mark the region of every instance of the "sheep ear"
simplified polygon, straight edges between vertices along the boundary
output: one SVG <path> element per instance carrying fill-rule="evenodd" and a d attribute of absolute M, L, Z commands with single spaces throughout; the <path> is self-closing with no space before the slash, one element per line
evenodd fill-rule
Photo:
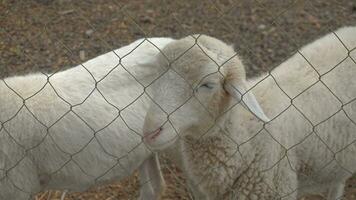
<path fill-rule="evenodd" d="M 267 122 L 269 121 L 269 119 L 265 114 L 261 107 L 257 101 L 254 95 L 250 92 L 246 93 L 246 89 L 243 88 L 229 83 L 225 85 L 225 88 L 228 93 L 239 101 L 239 102 L 242 101 L 242 105 L 262 121 Z"/>

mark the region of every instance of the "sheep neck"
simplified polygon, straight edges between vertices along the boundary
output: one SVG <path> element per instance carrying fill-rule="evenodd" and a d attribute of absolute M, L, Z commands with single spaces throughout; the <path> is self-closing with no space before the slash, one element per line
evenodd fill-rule
<path fill-rule="evenodd" d="M 188 177 L 192 177 L 192 182 L 204 191 L 209 191 L 209 196 L 216 197 L 224 197 L 223 199 L 239 198 L 253 199 L 254 197 L 258 197 L 258 199 L 271 199 L 272 193 L 266 185 L 264 185 L 264 178 L 262 173 L 256 169 L 260 160 L 257 154 L 254 159 L 247 164 L 239 154 L 237 145 L 227 136 L 221 130 L 219 133 L 215 133 L 214 136 L 210 136 L 197 139 L 187 135 L 183 143 L 182 141 L 183 165 Z"/>

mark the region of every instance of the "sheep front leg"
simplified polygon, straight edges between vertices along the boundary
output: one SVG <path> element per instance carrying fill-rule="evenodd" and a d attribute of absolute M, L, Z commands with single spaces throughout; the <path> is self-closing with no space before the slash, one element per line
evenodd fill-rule
<path fill-rule="evenodd" d="M 339 200 L 343 199 L 343 196 L 345 183 L 342 183 L 338 184 L 334 186 L 329 188 L 327 195 L 327 200 L 334 200 L 341 199 Z"/>
<path fill-rule="evenodd" d="M 159 199 L 164 192 L 165 187 L 165 183 L 161 170 L 160 165 L 157 154 L 155 154 L 150 157 L 144 161 L 144 163 L 140 166 L 139 170 L 140 190 L 140 195 L 139 199 L 142 200 L 154 200 Z"/>

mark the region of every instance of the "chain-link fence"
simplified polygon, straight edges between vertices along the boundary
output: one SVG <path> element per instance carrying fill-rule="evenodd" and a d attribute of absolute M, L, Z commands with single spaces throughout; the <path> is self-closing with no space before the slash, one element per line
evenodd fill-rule
<path fill-rule="evenodd" d="M 243 146 L 264 135 L 270 144 L 279 147 L 281 154 L 266 171 L 272 171 L 283 163 L 294 166 L 291 154 L 298 146 L 323 146 L 318 151 L 323 166 L 319 168 L 320 172 L 336 166 L 351 177 L 354 166 L 345 166 L 338 156 L 352 158 L 356 131 L 354 108 L 356 95 L 353 79 L 338 84 L 331 81 L 332 77 L 356 75 L 355 46 L 349 46 L 348 42 L 334 31 L 340 26 L 356 24 L 356 3 L 347 1 L 231 1 L 116 1 L 73 1 L 69 0 L 47 1 L 39 0 L 26 2 L 5 0 L 0 3 L 1 68 L 0 99 L 0 186 L 24 197 L 30 195 L 37 199 L 137 199 L 140 186 L 133 166 L 137 166 L 132 158 L 139 159 L 139 154 L 149 154 L 142 140 L 142 125 L 145 114 L 140 114 L 147 103 L 142 98 L 146 98 L 165 111 L 149 92 L 155 81 L 164 76 L 165 72 L 147 82 L 143 81 L 140 72 L 132 66 L 147 63 L 139 58 L 161 54 L 165 44 L 150 38 L 160 36 L 179 38 L 196 33 L 203 33 L 234 44 L 236 52 L 244 61 L 248 77 L 254 77 L 265 72 L 269 72 L 251 86 L 252 93 L 267 84 L 270 91 L 283 97 L 276 108 L 269 111 L 270 122 L 260 124 L 259 129 L 249 133 L 250 137 L 228 143 L 236 149 L 225 162 L 236 157 L 246 157 Z M 186 177 L 170 158 L 170 153 L 159 155 L 167 187 L 162 199 L 193 199 Z M 285 60 L 294 54 L 303 61 L 312 77 L 306 77 L 309 82 L 303 83 L 303 87 L 291 92 L 292 86 L 285 85 L 276 71 L 270 71 Z M 310 52 L 299 50 L 302 46 L 331 31 L 338 56 L 327 66 L 321 66 L 308 56 Z M 93 188 L 86 192 L 80 192 L 52 191 L 45 191 L 37 195 L 32 193 L 37 185 L 64 183 L 69 189 L 72 180 L 80 180 L 84 183 L 82 189 L 111 180 L 116 174 L 132 175 L 117 183 Z M 200 36 L 195 36 L 195 43 L 174 60 L 167 58 L 171 66 L 193 48 L 197 48 L 214 63 L 218 74 L 226 76 L 221 68 L 237 55 L 221 55 L 226 59 L 218 61 L 204 51 L 204 46 L 198 44 Z M 284 141 L 274 132 L 281 129 L 288 134 L 288 129 L 276 126 L 289 118 L 304 123 L 296 140 Z M 330 119 L 344 123 L 338 129 L 337 138 L 318 132 L 318 128 L 329 125 Z M 322 91 L 323 99 L 333 103 L 326 108 L 307 98 L 303 100 L 303 95 L 312 93 L 312 89 Z M 196 159 L 206 159 L 204 154 L 198 154 L 199 148 L 209 150 L 205 143 L 208 139 L 203 136 L 198 144 L 181 151 L 196 151 Z M 346 183 L 346 199 L 355 199 L 354 178 Z M 26 73 L 30 71 L 42 72 L 27 78 L 4 78 L 12 75 Z M 350 133 L 340 147 L 329 140 L 342 137 L 341 133 Z M 306 163 L 298 169 L 289 168 L 293 171 L 302 170 L 304 175 L 309 175 L 311 167 Z M 171 112 L 165 112 L 168 124 L 175 125 L 169 119 L 180 107 L 184 106 L 184 102 Z M 113 49 L 129 44 L 139 38 L 147 38 L 132 44 L 128 49 L 113 51 Z M 83 62 L 106 52 L 110 52 L 95 61 Z M 311 113 L 322 109 L 324 115 L 317 118 Z M 286 196 L 295 194 L 298 188 L 290 188 Z M 196 89 L 183 74 L 182 79 L 186 81 L 191 89 Z M 229 130 L 224 130 L 223 138 L 230 136 Z M 219 155 L 213 155 L 213 160 L 220 161 Z M 77 65 L 65 74 L 64 69 Z M 120 98 L 113 90 L 122 91 Z M 118 129 L 127 135 L 117 135 Z M 240 104 L 236 104 L 227 110 L 232 110 Z M 42 171 L 40 175 L 28 173 Z M 123 137 L 129 142 L 122 144 Z M 320 197 L 307 197 L 314 200 Z"/>

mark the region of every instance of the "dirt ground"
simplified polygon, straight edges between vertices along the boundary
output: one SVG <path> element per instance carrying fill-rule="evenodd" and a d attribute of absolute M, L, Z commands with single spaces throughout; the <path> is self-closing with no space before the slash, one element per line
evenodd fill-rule
<path fill-rule="evenodd" d="M 138 38 L 163 36 L 177 38 L 194 33 L 205 33 L 219 38 L 235 45 L 236 51 L 243 57 L 249 77 L 271 69 L 293 54 L 298 48 L 324 34 L 344 25 L 356 25 L 356 1 L 346 0 L 283 0 L 182 0 L 178 1 L 160 0 L 32 0 L 0 0 L 0 78 L 16 74 L 26 73 L 32 71 L 53 72 L 67 68 L 131 42 Z M 83 193 L 70 193 L 66 195 L 65 200 L 120 200 L 137 198 L 137 177 L 133 176 L 128 179 L 111 185 L 95 188 Z M 168 190 L 163 199 L 190 199 L 189 195 L 184 184 L 184 177 L 168 160 L 164 159 L 164 170 L 166 179 L 168 183 Z M 62 192 L 51 191 L 40 194 L 36 199 L 45 200 L 51 200 L 60 199 Z M 356 180 L 352 179 L 347 185 L 346 199 L 356 199 Z M 320 199 L 317 197 L 311 197 L 307 200 Z"/>

